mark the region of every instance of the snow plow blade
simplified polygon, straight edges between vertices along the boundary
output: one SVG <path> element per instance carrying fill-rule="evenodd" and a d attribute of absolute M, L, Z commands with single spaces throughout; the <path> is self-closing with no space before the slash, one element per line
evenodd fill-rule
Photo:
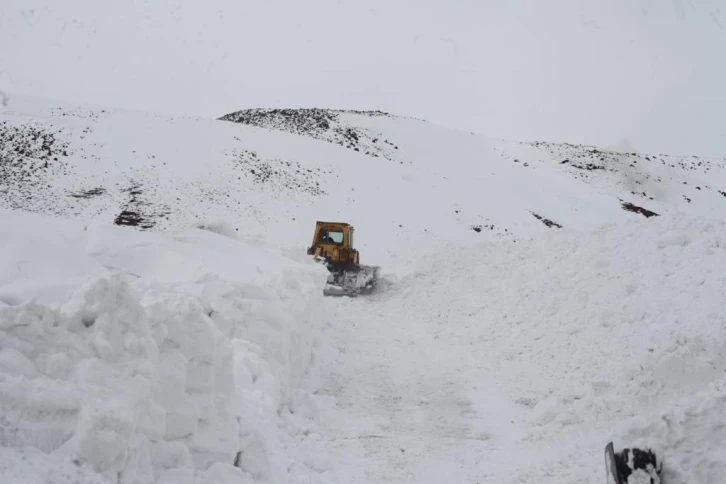
<path fill-rule="evenodd" d="M 606 484 L 622 484 L 618 471 L 616 462 L 616 458 L 614 452 L 614 447 L 612 441 L 605 447 L 605 462 L 607 479 Z"/>
<path fill-rule="evenodd" d="M 332 271 L 324 290 L 324 296 L 343 296 L 354 297 L 360 295 L 372 294 L 375 290 L 380 268 L 376 266 L 359 266 L 359 268 Z"/>

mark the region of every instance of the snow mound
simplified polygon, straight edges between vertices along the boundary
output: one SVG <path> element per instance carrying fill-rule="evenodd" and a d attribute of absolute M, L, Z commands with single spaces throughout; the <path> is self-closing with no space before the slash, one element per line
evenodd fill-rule
<path fill-rule="evenodd" d="M 48 475 L 53 482 L 106 482 L 133 483 L 282 482 L 290 471 L 300 477 L 317 472 L 289 454 L 299 445 L 301 424 L 291 413 L 296 389 L 313 356 L 317 335 L 325 319 L 321 293 L 327 274 L 319 265 L 295 261 L 281 255 L 207 230 L 192 229 L 163 236 L 104 225 L 86 225 L 3 210 L 0 237 L 5 248 L 0 256 L 0 437 L 0 471 L 13 482 L 44 482 Z"/>

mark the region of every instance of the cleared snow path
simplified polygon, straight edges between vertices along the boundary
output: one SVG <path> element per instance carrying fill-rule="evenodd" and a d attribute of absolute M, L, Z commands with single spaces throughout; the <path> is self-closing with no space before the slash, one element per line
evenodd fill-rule
<path fill-rule="evenodd" d="M 603 448 L 612 439 L 617 447 L 651 447 L 666 460 L 663 478 L 671 484 L 718 481 L 726 470 L 726 460 L 713 451 L 726 445 L 725 409 L 726 361 L 724 302 L 726 254 L 723 223 L 703 220 L 664 220 L 605 227 L 583 237 L 557 234 L 517 244 L 494 244 L 479 246 L 476 258 L 461 258 L 456 246 L 413 255 L 391 270 L 393 280 L 376 295 L 354 299 L 327 299 L 329 323 L 322 332 L 338 352 L 319 352 L 306 378 L 306 388 L 318 394 L 317 431 L 329 450 L 324 482 L 347 483 L 603 483 L 605 479 Z"/>
<path fill-rule="evenodd" d="M 441 319 L 421 319 L 404 314 L 399 300 L 390 299 L 390 293 L 369 298 L 331 301 L 331 307 L 336 313 L 337 324 L 329 332 L 340 352 L 337 364 L 318 393 L 335 396 L 337 404 L 320 422 L 330 437 L 331 451 L 336 461 L 329 482 L 350 483 L 410 483 L 473 482 L 498 478 L 507 472 L 509 458 L 506 454 L 522 436 L 521 417 L 516 405 L 505 397 L 487 375 L 489 368 L 479 364 L 475 349 Z"/>

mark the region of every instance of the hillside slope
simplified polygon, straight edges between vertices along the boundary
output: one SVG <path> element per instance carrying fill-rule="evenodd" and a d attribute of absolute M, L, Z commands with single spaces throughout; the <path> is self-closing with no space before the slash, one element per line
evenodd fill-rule
<path fill-rule="evenodd" d="M 514 142 L 476 137 L 486 142 L 476 146 L 463 142 L 469 152 L 460 152 L 455 149 L 462 141 L 447 143 L 449 130 L 410 118 L 402 118 L 378 111 L 371 112 L 310 109 L 250 109 L 227 114 L 218 119 L 301 135 L 329 142 L 374 157 L 381 157 L 401 163 L 424 165 L 444 165 L 443 173 L 452 164 L 460 164 L 475 173 L 478 165 L 485 162 L 492 170 L 490 177 L 498 175 L 491 151 L 501 159 L 535 170 L 546 169 L 535 174 L 526 172 L 521 174 L 522 178 L 540 178 L 543 183 L 547 182 L 553 168 L 555 173 L 563 173 L 592 186 L 593 191 L 616 196 L 625 204 L 644 204 L 663 212 L 684 211 L 690 213 L 704 212 L 703 204 L 708 205 L 720 196 L 726 197 L 725 182 L 726 159 L 703 159 L 696 156 L 686 157 L 609 150 L 591 146 L 566 143 L 530 142 Z M 395 128 L 402 125 L 416 126 L 410 132 L 410 137 Z M 689 209 L 686 205 L 695 201 L 699 208 Z M 405 139 L 405 148 L 399 151 L 399 146 Z"/>
<path fill-rule="evenodd" d="M 457 242 L 467 244 L 496 239 L 513 241 L 555 228 L 578 231 L 647 214 L 703 214 L 726 204 L 726 161 L 613 152 L 586 146 L 506 142 L 437 126 L 422 121 L 377 113 L 300 110 L 295 111 L 253 110 L 224 116 L 239 123 L 56 104 L 17 96 L 0 113 L 1 155 L 3 159 L 0 205 L 47 214 L 66 215 L 157 230 L 223 221 L 244 232 L 250 224 L 261 228 L 272 243 L 301 247 L 308 242 L 314 220 L 341 219 L 355 223 L 364 261 L 394 262 L 398 250 L 420 243 Z"/>

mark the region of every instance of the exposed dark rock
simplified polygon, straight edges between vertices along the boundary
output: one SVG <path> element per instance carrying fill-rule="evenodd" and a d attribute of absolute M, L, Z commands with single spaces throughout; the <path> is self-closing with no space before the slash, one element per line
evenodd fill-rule
<path fill-rule="evenodd" d="M 622 202 L 622 208 L 627 211 L 632 211 L 630 212 L 638 213 L 648 218 L 654 216 L 659 216 L 659 214 L 639 206 L 633 204 L 629 202 Z"/>
<path fill-rule="evenodd" d="M 532 212 L 531 212 L 534 217 L 541 221 L 548 227 L 552 228 L 553 227 L 562 228 L 562 225 L 559 224 L 536 213 Z"/>
<path fill-rule="evenodd" d="M 156 220 L 171 214 L 169 207 L 163 206 L 157 206 L 143 199 L 145 191 L 139 183 L 135 182 L 128 188 L 121 191 L 129 195 L 129 199 L 124 208 L 116 217 L 114 221 L 115 225 L 137 227 L 143 229 L 152 229 L 156 224 Z"/>
<path fill-rule="evenodd" d="M 124 210 L 115 218 L 114 222 L 116 225 L 131 226 L 144 228 L 148 229 L 153 227 L 154 223 L 146 220 L 142 215 L 136 212 L 127 210 Z"/>
<path fill-rule="evenodd" d="M 587 163 L 582 165 L 573 163 L 570 165 L 576 168 L 589 171 L 600 170 L 605 170 L 605 167 L 601 165 L 597 165 L 592 163 Z"/>
<path fill-rule="evenodd" d="M 101 187 L 97 187 L 91 189 L 77 192 L 68 194 L 73 198 L 88 199 L 105 194 L 107 189 Z"/>

